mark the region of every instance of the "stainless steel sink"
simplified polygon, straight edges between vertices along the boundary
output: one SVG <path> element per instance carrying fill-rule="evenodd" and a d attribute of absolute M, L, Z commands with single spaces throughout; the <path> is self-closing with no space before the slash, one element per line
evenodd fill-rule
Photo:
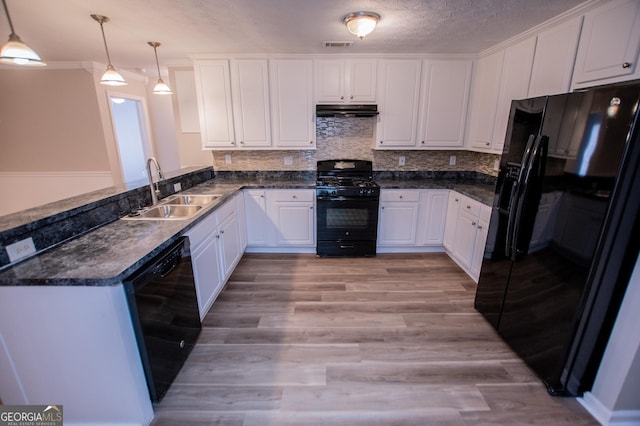
<path fill-rule="evenodd" d="M 210 204 L 222 196 L 218 194 L 206 195 L 185 195 L 179 194 L 177 195 L 172 195 L 161 201 L 161 205 L 196 205 L 201 206 Z"/>
<path fill-rule="evenodd" d="M 125 217 L 124 219 L 131 220 L 182 220 L 190 218 L 197 214 L 203 207 L 200 205 L 173 205 L 167 204 L 165 205 L 157 205 L 141 211 L 138 213 Z"/>

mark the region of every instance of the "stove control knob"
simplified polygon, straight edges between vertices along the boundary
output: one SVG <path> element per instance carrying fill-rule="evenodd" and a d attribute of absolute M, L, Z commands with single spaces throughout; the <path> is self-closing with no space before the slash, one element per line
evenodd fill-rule
<path fill-rule="evenodd" d="M 332 190 L 328 193 L 330 193 L 330 195 L 337 195 L 337 191 L 336 190 Z"/>

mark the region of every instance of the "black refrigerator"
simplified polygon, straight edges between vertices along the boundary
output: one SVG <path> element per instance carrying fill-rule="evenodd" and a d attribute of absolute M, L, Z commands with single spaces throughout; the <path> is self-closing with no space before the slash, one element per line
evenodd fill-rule
<path fill-rule="evenodd" d="M 590 390 L 638 253 L 639 240 L 640 182 L 640 128 L 638 109 L 640 97 L 640 80 L 627 84 L 611 85 L 565 94 L 513 101 L 496 187 L 487 241 L 475 299 L 475 306 L 519 356 L 535 371 L 553 395 L 577 396 Z"/>

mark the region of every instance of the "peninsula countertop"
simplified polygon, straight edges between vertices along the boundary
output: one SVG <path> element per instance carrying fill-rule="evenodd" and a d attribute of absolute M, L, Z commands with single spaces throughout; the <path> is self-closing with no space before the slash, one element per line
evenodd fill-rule
<path fill-rule="evenodd" d="M 221 194 L 220 198 L 204 208 L 194 217 L 186 220 L 117 220 L 95 229 L 76 238 L 58 245 L 42 253 L 21 262 L 12 267 L 0 272 L 0 286 L 107 286 L 119 284 L 130 275 L 177 239 L 200 220 L 230 199 L 240 190 L 253 188 L 270 189 L 315 189 L 315 181 L 307 180 L 296 181 L 288 180 L 256 179 L 251 180 L 215 178 L 182 192 L 186 194 Z M 451 180 L 426 179 L 409 181 L 395 180 L 378 181 L 382 189 L 453 189 L 479 201 L 490 205 L 493 198 L 493 188 L 485 184 L 462 183 Z"/>

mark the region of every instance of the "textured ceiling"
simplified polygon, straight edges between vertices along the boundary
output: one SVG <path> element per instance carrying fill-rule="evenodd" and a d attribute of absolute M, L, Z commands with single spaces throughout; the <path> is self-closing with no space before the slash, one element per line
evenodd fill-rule
<path fill-rule="evenodd" d="M 579 4 L 585 0 L 7 0 L 16 32 L 48 62 L 69 61 L 93 61 L 106 63 L 99 25 L 88 16 L 93 13 L 105 15 L 112 19 L 104 27 L 114 67 L 124 69 L 154 69 L 153 51 L 146 41 L 157 41 L 163 44 L 158 50 L 161 63 L 167 65 L 187 60 L 189 54 L 219 53 L 476 53 L 507 39 Z M 361 42 L 349 33 L 341 22 L 342 15 L 362 9 L 379 13 L 382 18 L 376 30 Z M 353 47 L 344 49 L 323 47 L 322 41 L 349 41 L 354 41 Z M 10 31 L 5 17 L 0 15 L 0 42 L 4 42 Z"/>

